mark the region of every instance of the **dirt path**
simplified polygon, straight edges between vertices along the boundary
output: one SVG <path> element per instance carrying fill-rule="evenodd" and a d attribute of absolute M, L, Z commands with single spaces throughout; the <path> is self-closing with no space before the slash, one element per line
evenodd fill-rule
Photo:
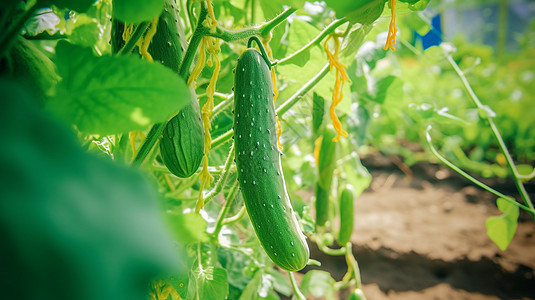
<path fill-rule="evenodd" d="M 398 300 L 429 299 L 535 299 L 535 223 L 525 214 L 521 214 L 521 221 L 511 244 L 504 253 L 486 236 L 485 219 L 501 213 L 496 209 L 494 196 L 470 185 L 468 181 L 440 166 L 425 164 L 413 167 L 414 176 L 412 181 L 389 161 L 371 157 L 364 161 L 372 173 L 374 179 L 371 186 L 356 202 L 355 230 L 352 237 L 354 253 L 360 265 L 365 294 L 369 300 L 394 299 Z M 337 281 L 344 275 L 346 266 L 343 258 L 327 257 L 316 249 L 312 249 L 312 257 L 324 262 L 322 269 L 327 269 Z M 506 193 L 514 193 L 514 185 L 505 181 L 495 180 L 492 186 Z M 532 197 L 535 191 L 532 185 L 527 188 Z M 348 298 L 342 290 L 340 299 Z"/>

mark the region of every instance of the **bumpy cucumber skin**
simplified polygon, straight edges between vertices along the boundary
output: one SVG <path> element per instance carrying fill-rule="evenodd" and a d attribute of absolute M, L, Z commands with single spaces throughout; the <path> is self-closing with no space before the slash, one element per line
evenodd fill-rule
<path fill-rule="evenodd" d="M 157 31 L 150 44 L 148 50 L 154 60 L 159 62 L 177 72 L 182 61 L 187 45 L 184 30 L 179 19 L 179 13 L 174 0 L 166 0 L 165 2 L 164 9 L 158 20 Z"/>
<path fill-rule="evenodd" d="M 240 56 L 235 70 L 234 131 L 235 150 L 239 184 L 247 210 L 256 233 L 263 247 L 273 262 L 283 269 L 290 271 L 298 271 L 305 267 L 309 259 L 310 252 L 304 235 L 300 229 L 286 189 L 280 159 L 280 155 L 277 144 L 275 114 L 272 83 L 269 69 L 262 56 L 255 49 L 248 49 Z"/>
<path fill-rule="evenodd" d="M 319 155 L 318 164 L 318 173 L 319 175 L 315 193 L 316 199 L 315 205 L 316 215 L 316 223 L 319 227 L 325 225 L 329 217 L 329 205 L 333 173 L 335 168 L 336 154 L 336 143 L 331 140 L 335 137 L 334 130 L 325 127 L 323 134 Z"/>
<path fill-rule="evenodd" d="M 345 188 L 341 193 L 339 206 L 340 208 L 340 227 L 338 239 L 338 243 L 342 246 L 346 244 L 350 239 L 353 231 L 354 221 L 354 212 L 353 197 L 353 193 L 351 188 Z"/>

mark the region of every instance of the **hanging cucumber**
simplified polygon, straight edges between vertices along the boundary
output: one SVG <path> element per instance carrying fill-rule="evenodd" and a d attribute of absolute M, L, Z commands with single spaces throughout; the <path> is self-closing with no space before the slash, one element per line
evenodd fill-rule
<path fill-rule="evenodd" d="M 341 193 L 339 206 L 340 210 L 340 226 L 338 240 L 338 244 L 342 246 L 349 242 L 353 231 L 354 221 L 353 189 L 349 184 Z"/>
<path fill-rule="evenodd" d="M 319 226 L 324 226 L 329 217 L 329 210 L 332 179 L 336 161 L 336 143 L 331 140 L 336 136 L 332 129 L 326 127 L 323 132 L 318 161 L 318 180 L 315 193 L 316 199 L 315 203 L 316 217 L 316 224 Z"/>
<path fill-rule="evenodd" d="M 304 236 L 300 229 L 285 186 L 277 143 L 274 100 L 272 83 L 267 56 L 263 56 L 256 50 L 251 48 L 252 38 L 247 49 L 240 56 L 235 70 L 234 101 L 234 137 L 239 184 L 241 189 L 246 208 L 257 235 L 264 249 L 271 259 L 280 267 L 289 271 L 298 271 L 305 267 L 309 259 L 309 249 Z M 263 50 L 260 42 L 256 39 L 258 45 Z"/>
<path fill-rule="evenodd" d="M 182 178 L 190 177 L 199 169 L 204 153 L 204 128 L 201 118 L 199 105 L 194 89 L 190 87 L 191 99 L 190 103 L 183 108 L 172 118 L 168 121 L 163 131 L 160 143 L 160 153 L 164 163 L 171 173 Z M 178 10 L 173 0 L 166 0 L 164 8 L 158 20 L 156 32 L 147 49 L 154 61 L 162 64 L 178 73 L 178 70 L 183 58 L 186 47 L 186 40 L 183 27 L 179 19 Z M 115 53 L 124 46 L 123 33 L 125 29 L 123 23 L 114 20 L 112 34 L 112 48 Z"/>

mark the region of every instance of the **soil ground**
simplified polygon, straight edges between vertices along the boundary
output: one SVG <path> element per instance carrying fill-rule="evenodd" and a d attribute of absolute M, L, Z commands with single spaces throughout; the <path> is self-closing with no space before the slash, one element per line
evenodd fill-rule
<path fill-rule="evenodd" d="M 467 180 L 443 166 L 428 163 L 414 165 L 404 173 L 400 171 L 399 159 L 377 155 L 363 157 L 363 163 L 373 175 L 372 185 L 356 200 L 355 215 L 355 224 L 352 240 L 354 254 L 360 266 L 364 292 L 369 300 L 472 299 L 476 300 L 507 299 L 535 299 L 535 223 L 527 213 L 521 213 L 517 231 L 508 249 L 502 252 L 486 235 L 485 220 L 500 213 L 495 204 L 496 197 L 472 184 Z M 326 256 L 311 244 L 311 257 L 323 262 L 321 269 L 329 271 L 336 280 L 340 280 L 346 271 L 345 258 Z M 512 182 L 500 179 L 494 179 L 485 183 L 506 194 L 515 195 L 516 188 Z M 534 199 L 535 188 L 533 184 L 525 186 Z M 347 291 L 341 291 L 338 299 L 347 299 Z"/>

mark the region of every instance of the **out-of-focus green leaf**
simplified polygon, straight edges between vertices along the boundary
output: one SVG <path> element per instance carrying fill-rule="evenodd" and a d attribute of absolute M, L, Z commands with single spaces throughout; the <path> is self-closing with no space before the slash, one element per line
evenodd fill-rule
<path fill-rule="evenodd" d="M 279 293 L 287 297 L 290 297 L 292 293 L 292 289 L 289 282 L 288 283 L 288 279 L 283 276 L 283 274 L 275 269 L 269 269 L 268 272 L 272 277 L 273 285 L 274 289 Z"/>
<path fill-rule="evenodd" d="M 498 208 L 503 214 L 499 216 L 490 217 L 486 220 L 486 224 L 487 234 L 492 241 L 503 251 L 505 251 L 513 238 L 516 231 L 517 226 L 517 222 L 519 215 L 519 208 L 512 204 L 501 198 L 497 198 L 497 204 Z"/>
<path fill-rule="evenodd" d="M 0 250 L 0 264 L 7 275 L 0 282 L 4 297 L 11 299 L 78 299 L 85 300 L 108 299 L 146 299 L 146 287 L 151 278 L 180 268 L 179 252 L 174 245 L 169 232 L 162 220 L 154 190 L 138 172 L 84 152 L 77 144 L 71 132 L 38 110 L 26 86 L 4 80 L 0 82 L 3 106 L 0 112 L 0 137 L 3 143 L 0 149 L 0 167 L 6 176 L 0 181 L 0 213 L 2 246 Z"/>
<path fill-rule="evenodd" d="M 149 21 L 160 14 L 164 7 L 164 0 L 113 0 L 113 14 L 112 12 L 113 17 L 125 22 L 134 24 L 145 21 Z"/>
<path fill-rule="evenodd" d="M 97 23 L 87 23 L 76 27 L 69 36 L 69 40 L 75 44 L 83 46 L 92 47 L 97 43 L 99 36 L 100 31 Z"/>
<path fill-rule="evenodd" d="M 341 59 L 346 63 L 352 63 L 356 54 L 360 48 L 363 43 L 365 38 L 372 28 L 372 26 L 368 25 L 355 25 L 352 29 L 342 48 L 341 55 Z"/>
<path fill-rule="evenodd" d="M 274 292 L 273 287 L 273 277 L 270 273 L 266 273 L 261 269 L 259 269 L 253 278 L 249 283 L 243 292 L 239 299 L 242 300 L 259 300 L 263 299 L 274 300 L 281 298 Z"/>
<path fill-rule="evenodd" d="M 335 281 L 328 272 L 317 270 L 311 270 L 306 273 L 301 282 L 301 290 L 305 296 L 311 294 L 318 299 L 323 297 L 328 300 L 334 300 L 335 289 L 334 287 Z"/>
<path fill-rule="evenodd" d="M 183 80 L 171 70 L 159 64 L 146 62 L 135 56 L 95 56 L 90 49 L 74 45 L 61 40 L 56 47 L 56 61 L 59 75 L 63 78 L 58 85 L 55 97 L 49 101 L 48 108 L 67 123 L 76 125 L 80 131 L 89 134 L 107 134 L 122 133 L 135 130 L 144 130 L 152 124 L 166 120 L 189 101 L 189 91 Z"/>
<path fill-rule="evenodd" d="M 206 234 L 207 222 L 198 214 L 193 212 L 185 214 L 171 211 L 166 213 L 166 218 L 170 226 L 173 230 L 174 235 L 176 239 L 181 241 L 185 244 L 196 242 L 200 242 L 207 241 L 208 238 Z"/>
<path fill-rule="evenodd" d="M 199 299 L 225 300 L 227 296 L 229 287 L 228 285 L 227 274 L 226 270 L 221 268 L 215 267 L 209 267 L 200 271 L 199 270 L 198 287 L 198 291 Z"/>

